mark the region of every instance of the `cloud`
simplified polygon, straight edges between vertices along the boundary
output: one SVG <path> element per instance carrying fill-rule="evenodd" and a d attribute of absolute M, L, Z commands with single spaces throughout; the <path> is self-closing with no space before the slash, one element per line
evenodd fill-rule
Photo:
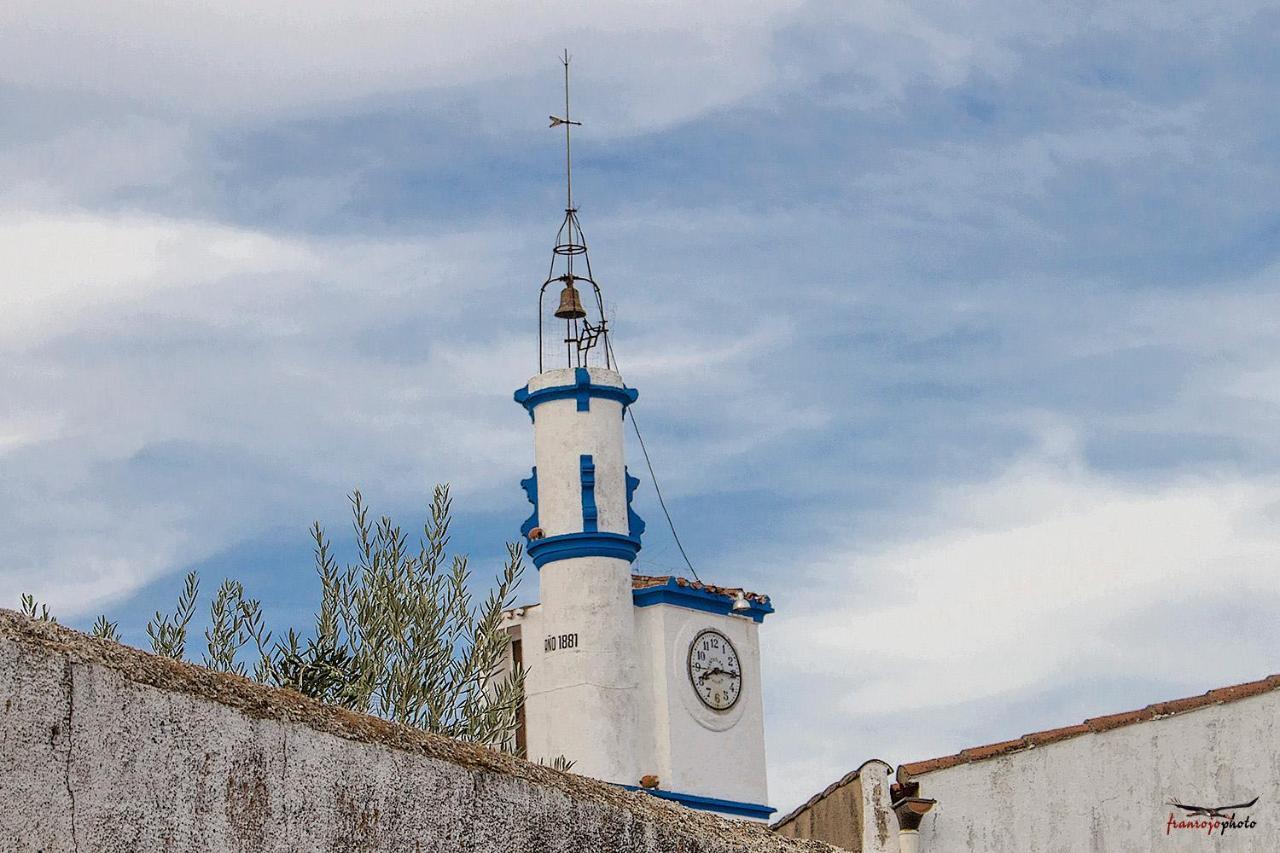
<path fill-rule="evenodd" d="M 460 495 L 482 495 L 519 470 L 528 448 L 509 391 L 528 364 L 501 326 L 476 325 L 477 339 L 459 348 L 439 333 L 446 325 L 486 313 L 486 286 L 473 287 L 467 304 L 453 300 L 458 260 L 476 252 L 503 263 L 490 234 L 442 236 L 416 242 L 285 238 L 210 222 L 135 215 L 114 216 L 10 212 L 0 228 L 0 252 L 14 276 L 0 307 L 0 381 L 8 405 L 0 421 L 0 516 L 4 517 L 0 600 L 15 601 L 20 592 L 36 592 L 66 619 L 128 594 L 153 579 L 281 524 L 302 529 L 316 510 L 307 496 L 320 488 L 336 497 L 363 483 L 385 502 L 416 500 L 433 481 L 458 481 Z M 509 377 L 495 389 L 487 376 L 501 371 Z"/>
<path fill-rule="evenodd" d="M 121 305 L 135 303 L 166 289 L 200 289 L 227 278 L 314 271 L 317 258 L 303 247 L 261 234 L 211 223 L 169 221 L 153 217 L 131 216 L 109 219 L 87 215 L 55 216 L 14 212 L 0 217 L 0 255 L 17 262 L 10 265 L 11 286 L 6 289 L 0 323 L 0 348 L 24 347 L 75 328 L 91 314 L 100 317 Z"/>
<path fill-rule="evenodd" d="M 1274 656 L 1253 636 L 1218 628 L 1224 609 L 1241 619 L 1280 585 L 1280 477 L 1203 473 L 1134 483 L 1089 470 L 1068 430 L 1047 434 L 1039 448 L 988 479 L 945 486 L 916 507 L 916 521 L 880 542 L 835 543 L 801 559 L 805 581 L 779 598 L 781 610 L 766 634 L 767 669 L 783 675 L 773 691 L 814 690 L 823 700 L 797 705 L 775 697 L 770 732 L 771 756 L 784 756 L 773 768 L 784 803 L 806 796 L 795 778 L 803 772 L 816 792 L 823 776 L 788 757 L 809 755 L 802 732 L 834 730 L 841 720 L 858 721 L 859 734 L 841 740 L 823 768 L 831 779 L 874 755 L 899 763 L 977 744 L 962 740 L 976 727 L 987 740 L 1003 740 L 1025 732 L 974 726 L 968 707 L 1005 722 L 994 709 L 1093 678 L 1189 686 L 1194 691 L 1264 676 L 1275 670 Z M 1069 724 L 1075 719 L 1046 719 L 1045 708 L 1033 709 L 1013 724 L 1032 729 L 1026 717 L 1039 717 L 1042 726 Z M 1121 707 L 1092 706 L 1090 715 L 1125 710 Z"/>
<path fill-rule="evenodd" d="M 415 4 L 400 1 L 369 4 L 327 0 L 299 6 L 264 6 L 245 2 L 185 4 L 181 9 L 161 3 L 108 6 L 71 2 L 10 4 L 1 21 L 0 78 L 15 87 L 89 93 L 126 105 L 142 103 L 181 115 L 218 116 L 301 114 L 329 105 L 423 89 L 442 89 L 481 83 L 491 86 L 536 74 L 547 83 L 557 76 L 555 56 L 564 45 L 592 66 L 592 76 L 615 95 L 586 100 L 625 105 L 623 110 L 597 113 L 600 125 L 671 122 L 750 94 L 771 79 L 767 50 L 770 30 L 798 5 L 788 0 L 751 6 L 722 2 L 687 4 L 668 2 L 640 6 L 613 2 L 577 5 L 534 3 L 517 7 L 501 2 Z"/>

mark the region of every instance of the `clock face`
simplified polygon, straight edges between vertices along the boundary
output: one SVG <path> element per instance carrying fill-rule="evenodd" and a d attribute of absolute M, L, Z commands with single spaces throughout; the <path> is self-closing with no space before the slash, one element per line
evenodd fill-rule
<path fill-rule="evenodd" d="M 732 708 L 740 696 L 742 685 L 742 668 L 735 648 L 723 634 L 713 629 L 706 629 L 697 634 L 690 646 L 688 657 L 688 674 L 695 691 L 702 703 L 713 710 L 724 711 Z"/>

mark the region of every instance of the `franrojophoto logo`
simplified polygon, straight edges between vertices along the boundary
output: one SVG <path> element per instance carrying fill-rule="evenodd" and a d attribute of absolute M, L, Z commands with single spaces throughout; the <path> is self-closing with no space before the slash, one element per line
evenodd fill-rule
<path fill-rule="evenodd" d="M 1254 797 L 1251 801 L 1232 805 L 1209 806 L 1191 805 L 1172 800 L 1167 804 L 1182 810 L 1183 814 L 1171 811 L 1166 824 L 1166 836 L 1176 831 L 1195 831 L 1211 835 L 1224 835 L 1229 831 L 1254 829 L 1257 824 L 1247 813 L 1258 801 L 1259 797 Z"/>

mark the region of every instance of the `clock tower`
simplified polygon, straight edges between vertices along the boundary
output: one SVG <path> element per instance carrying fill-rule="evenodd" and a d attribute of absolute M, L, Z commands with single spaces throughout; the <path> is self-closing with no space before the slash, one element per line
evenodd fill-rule
<path fill-rule="evenodd" d="M 640 481 L 625 467 L 623 426 L 639 393 L 624 382 L 615 363 L 600 288 L 594 278 L 571 190 L 570 129 L 567 56 L 565 60 L 565 114 L 550 121 L 565 131 L 567 204 L 539 301 L 539 372 L 514 394 L 532 422 L 535 464 L 521 486 L 534 509 L 521 528 L 529 557 L 539 573 L 540 603 L 508 610 L 504 624 L 512 639 L 509 665 L 525 668 L 527 692 L 516 743 L 531 760 L 572 762 L 571 770 L 700 809 L 764 821 L 774 811 L 767 805 L 758 627 L 773 609 L 766 596 L 683 578 L 633 574 L 645 526 L 631 505 Z"/>

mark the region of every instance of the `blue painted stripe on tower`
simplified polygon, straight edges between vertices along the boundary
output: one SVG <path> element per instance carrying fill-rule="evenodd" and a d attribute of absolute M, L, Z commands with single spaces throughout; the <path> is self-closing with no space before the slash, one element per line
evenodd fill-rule
<path fill-rule="evenodd" d="M 581 495 L 583 519 L 583 531 L 593 533 L 598 530 L 598 511 L 595 498 L 595 468 L 592 455 L 588 454 L 581 454 L 580 461 Z"/>
<path fill-rule="evenodd" d="M 591 383 L 589 371 L 585 368 L 579 367 L 575 369 L 575 376 L 577 391 L 577 411 L 581 412 L 590 410 L 590 390 Z"/>

